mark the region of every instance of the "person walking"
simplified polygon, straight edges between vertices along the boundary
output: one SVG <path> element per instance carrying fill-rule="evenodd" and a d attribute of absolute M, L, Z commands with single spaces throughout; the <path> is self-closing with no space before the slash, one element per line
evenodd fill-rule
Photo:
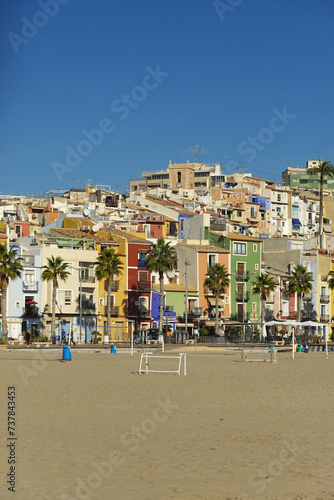
<path fill-rule="evenodd" d="M 26 334 L 27 347 L 29 347 L 30 340 L 31 334 L 30 336 L 30 331 L 27 331 Z"/>
<path fill-rule="evenodd" d="M 75 340 L 74 342 L 73 330 L 72 329 L 70 336 L 70 344 L 71 346 L 73 342 L 74 347 L 76 344 Z"/>

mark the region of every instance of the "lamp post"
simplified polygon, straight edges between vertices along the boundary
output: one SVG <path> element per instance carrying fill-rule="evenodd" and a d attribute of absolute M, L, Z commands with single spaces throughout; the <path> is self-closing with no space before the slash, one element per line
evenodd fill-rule
<path fill-rule="evenodd" d="M 187 337 L 188 327 L 188 266 L 192 264 L 190 262 L 187 258 L 184 263 L 185 267 L 185 337 L 186 335 L 185 341 Z"/>

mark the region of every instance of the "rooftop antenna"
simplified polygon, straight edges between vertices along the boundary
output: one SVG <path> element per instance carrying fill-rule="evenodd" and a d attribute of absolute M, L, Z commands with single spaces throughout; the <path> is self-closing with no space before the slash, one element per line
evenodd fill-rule
<path fill-rule="evenodd" d="M 198 151 L 199 145 L 195 145 L 194 147 L 195 157 L 195 163 L 198 163 Z"/>

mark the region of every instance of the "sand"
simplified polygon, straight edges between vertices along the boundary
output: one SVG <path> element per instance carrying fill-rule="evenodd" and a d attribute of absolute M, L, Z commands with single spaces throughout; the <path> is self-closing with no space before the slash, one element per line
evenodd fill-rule
<path fill-rule="evenodd" d="M 321 499 L 334 498 L 333 460 L 334 454 L 334 400 L 333 395 L 334 355 L 317 352 L 297 353 L 295 360 L 291 361 L 291 353 L 278 353 L 277 363 L 242 363 L 240 352 L 209 349 L 195 352 L 193 348 L 187 351 L 187 376 L 172 374 L 138 374 L 140 354 L 79 352 L 72 349 L 72 361 L 61 363 L 62 352 L 30 350 L 0 352 L 1 402 L 1 464 L 0 497 L 30 500 L 110 500 L 284 499 Z M 15 495 L 9 491 L 4 474 L 9 474 L 7 418 L 7 388 L 16 387 Z M 172 366 L 173 360 L 159 360 Z"/>

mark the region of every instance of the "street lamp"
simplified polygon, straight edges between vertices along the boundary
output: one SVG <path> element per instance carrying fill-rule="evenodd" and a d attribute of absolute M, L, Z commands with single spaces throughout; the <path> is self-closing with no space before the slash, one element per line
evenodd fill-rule
<path fill-rule="evenodd" d="M 185 267 L 185 336 L 186 336 L 185 340 L 187 339 L 188 325 L 188 270 L 188 266 L 192 264 L 190 262 L 187 258 L 184 263 Z"/>

